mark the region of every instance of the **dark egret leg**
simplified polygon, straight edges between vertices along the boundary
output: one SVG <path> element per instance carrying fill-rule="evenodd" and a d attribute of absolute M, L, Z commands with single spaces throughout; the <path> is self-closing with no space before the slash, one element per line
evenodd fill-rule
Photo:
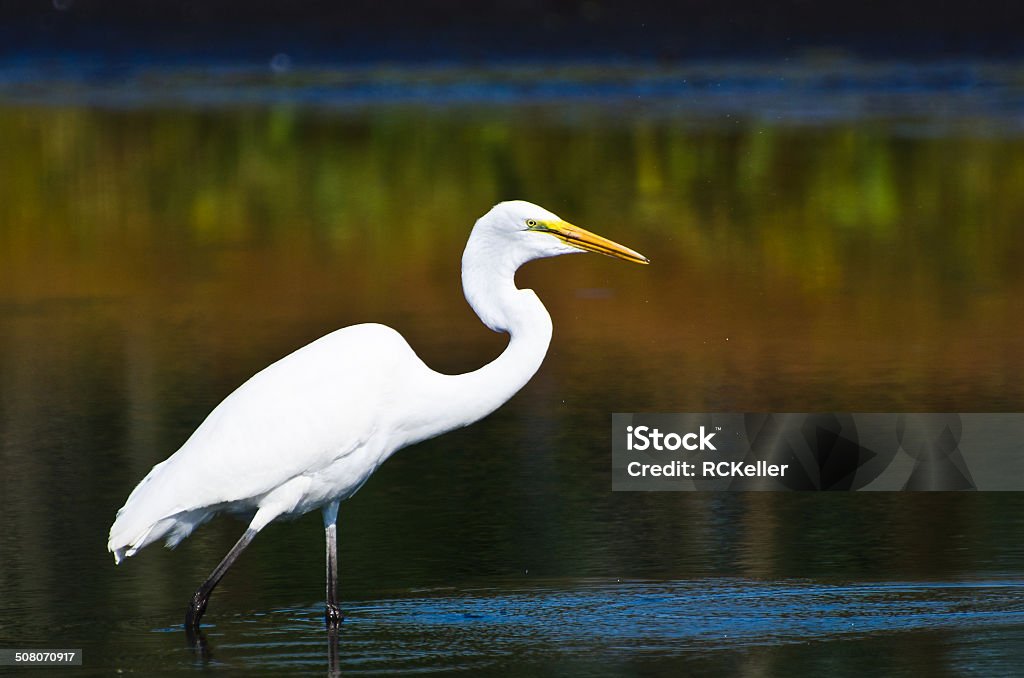
<path fill-rule="evenodd" d="M 337 535 L 336 526 L 339 502 L 335 501 L 323 508 L 323 514 L 326 536 L 326 602 L 325 619 L 328 629 L 335 629 L 340 625 L 344 618 L 338 605 L 337 590 L 338 565 L 337 560 Z"/>
<path fill-rule="evenodd" d="M 227 571 L 257 534 L 257 530 L 249 527 L 228 553 L 194 594 L 186 611 L 185 624 L 186 629 L 197 629 L 207 606 L 208 600 L 212 592 Z"/>

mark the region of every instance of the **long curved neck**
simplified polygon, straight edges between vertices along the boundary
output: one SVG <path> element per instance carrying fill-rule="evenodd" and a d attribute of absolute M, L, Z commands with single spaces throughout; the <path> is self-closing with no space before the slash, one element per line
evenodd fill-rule
<path fill-rule="evenodd" d="M 464 254 L 462 276 L 465 295 L 472 308 L 484 323 L 494 331 L 510 334 L 509 344 L 498 358 L 474 371 L 459 375 L 433 374 L 427 396 L 433 403 L 430 422 L 423 421 L 412 440 L 422 440 L 475 422 L 491 413 L 515 395 L 538 370 L 547 352 L 552 334 L 551 318 L 533 290 L 521 290 L 515 287 L 514 274 L 521 262 L 485 256 L 473 247 L 472 238 Z"/>
<path fill-rule="evenodd" d="M 463 283 L 467 299 L 474 310 L 484 323 L 496 332 L 507 332 L 510 336 L 509 344 L 498 358 L 471 373 L 450 377 L 457 392 L 455 400 L 467 425 L 491 413 L 517 393 L 538 371 L 548 350 L 552 334 L 552 322 L 549 314 L 533 290 L 519 290 L 514 283 L 514 272 L 482 269 L 463 272 Z"/>

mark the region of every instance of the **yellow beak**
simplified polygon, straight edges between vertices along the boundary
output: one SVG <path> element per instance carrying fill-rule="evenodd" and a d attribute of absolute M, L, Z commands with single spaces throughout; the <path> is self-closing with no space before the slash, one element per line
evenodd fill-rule
<path fill-rule="evenodd" d="M 582 250 L 600 253 L 609 256 L 641 264 L 650 264 L 649 258 L 629 248 L 579 227 L 564 221 L 555 222 L 538 222 L 537 226 L 530 229 L 552 234 L 567 244 Z"/>

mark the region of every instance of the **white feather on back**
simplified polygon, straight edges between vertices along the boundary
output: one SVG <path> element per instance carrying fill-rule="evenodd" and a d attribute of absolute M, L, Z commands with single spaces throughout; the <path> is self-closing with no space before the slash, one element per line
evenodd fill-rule
<path fill-rule="evenodd" d="M 228 504 L 235 511 L 259 508 L 272 491 L 294 478 L 309 478 L 309 492 L 345 497 L 356 491 L 383 459 L 372 459 L 394 451 L 386 448 L 389 441 L 377 439 L 373 445 L 366 444 L 402 398 L 402 381 L 424 367 L 400 334 L 383 325 L 367 324 L 339 329 L 279 360 L 252 377 L 221 402 L 176 453 L 153 468 L 130 495 L 111 528 L 108 546 L 118 561 L 166 535 L 171 547 Z M 362 453 L 371 457 L 359 464 L 335 464 L 349 455 Z M 276 513 L 297 512 L 320 497 L 315 496 Z M 339 483 L 317 493 L 317 481 Z"/>

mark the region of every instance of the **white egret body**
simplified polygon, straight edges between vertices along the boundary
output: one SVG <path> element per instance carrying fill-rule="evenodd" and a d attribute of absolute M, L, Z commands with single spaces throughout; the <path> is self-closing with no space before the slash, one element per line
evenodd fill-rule
<path fill-rule="evenodd" d="M 395 330 L 379 324 L 356 325 L 332 332 L 263 369 L 221 402 L 176 453 L 152 469 L 130 495 L 111 526 L 108 547 L 118 563 L 160 538 L 172 547 L 220 511 L 256 511 L 245 534 L 195 594 L 186 615 L 186 627 L 196 628 L 214 586 L 255 535 L 272 520 L 322 509 L 327 536 L 327 622 L 335 626 L 341 619 L 336 600 L 336 520 L 339 502 L 353 495 L 381 464 L 397 450 L 481 419 L 512 397 L 538 371 L 552 336 L 551 318 L 533 291 L 515 288 L 514 271 L 532 259 L 592 250 L 643 264 L 648 262 L 641 254 L 567 223 L 545 209 L 523 201 L 500 202 L 476 223 L 462 257 L 464 295 L 481 320 L 494 331 L 510 333 L 510 344 L 496 360 L 466 375 L 444 375 L 429 369 Z"/>

